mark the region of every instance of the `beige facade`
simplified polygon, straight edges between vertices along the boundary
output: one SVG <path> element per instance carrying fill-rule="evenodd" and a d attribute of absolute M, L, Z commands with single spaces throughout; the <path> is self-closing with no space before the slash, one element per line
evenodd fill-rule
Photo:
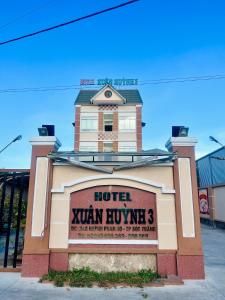
<path fill-rule="evenodd" d="M 32 216 L 32 236 L 37 236 L 41 237 L 43 235 L 45 223 L 46 209 L 46 198 L 48 186 L 48 166 L 49 162 L 48 158 L 44 157 L 38 157 L 37 159 L 36 172 L 35 180 L 34 193 L 34 198 Z"/>
<path fill-rule="evenodd" d="M 120 105 L 125 103 L 126 101 L 126 99 L 119 94 L 116 90 L 106 86 L 102 89 L 91 99 L 91 103 L 95 104 L 100 105 L 108 104 L 109 102 L 109 98 L 105 96 L 105 91 L 110 90 L 112 94 L 110 98 L 110 102 L 111 104 L 115 104 Z"/>
<path fill-rule="evenodd" d="M 70 196 L 73 192 L 97 186 L 110 185 L 127 186 L 155 193 L 156 197 L 158 233 L 158 243 L 159 249 L 176 250 L 177 248 L 177 235 L 176 228 L 175 207 L 172 166 L 150 167 L 145 167 L 129 170 L 117 171 L 110 175 L 99 174 L 99 172 L 71 166 L 59 165 L 55 165 L 53 171 L 52 200 L 51 222 L 50 237 L 50 248 L 68 248 L 69 213 Z"/>
<path fill-rule="evenodd" d="M 86 102 L 75 106 L 76 112 L 75 129 L 76 133 L 76 144 L 77 150 L 83 151 L 126 152 L 136 151 L 141 149 L 141 117 L 139 112 L 142 105 L 137 103 L 129 104 L 126 99 L 113 88 L 109 86 L 102 89 Z M 106 91 L 112 93 L 108 99 L 105 95 Z"/>
<path fill-rule="evenodd" d="M 183 235 L 185 237 L 195 237 L 194 216 L 193 209 L 194 211 L 193 204 L 192 185 L 190 173 L 190 159 L 188 158 L 179 158 L 178 160 L 179 174 L 180 186 L 181 208 L 182 221 Z"/>

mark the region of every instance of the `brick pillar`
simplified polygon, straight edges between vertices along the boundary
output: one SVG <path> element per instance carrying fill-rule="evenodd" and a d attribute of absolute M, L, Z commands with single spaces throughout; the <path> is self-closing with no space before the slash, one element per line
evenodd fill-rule
<path fill-rule="evenodd" d="M 118 131 L 118 111 L 115 111 L 113 114 L 113 131 L 117 133 Z"/>
<path fill-rule="evenodd" d="M 98 152 L 103 152 L 103 141 L 98 141 Z"/>
<path fill-rule="evenodd" d="M 102 132 L 103 130 L 103 112 L 101 111 L 99 111 L 98 116 L 98 132 Z M 103 141 L 98 141 L 98 150 L 99 152 L 103 152 Z"/>
<path fill-rule="evenodd" d="M 137 152 L 142 151 L 142 106 L 140 105 L 136 105 L 136 131 L 137 147 Z"/>
<path fill-rule="evenodd" d="M 113 144 L 113 150 L 114 152 L 118 152 L 118 111 L 115 111 L 113 114 L 113 131 L 114 133 L 117 137 L 117 141 L 114 141 Z"/>
<path fill-rule="evenodd" d="M 98 118 L 98 131 L 103 131 L 103 112 L 101 111 L 99 111 Z"/>
<path fill-rule="evenodd" d="M 118 152 L 118 141 L 114 141 L 113 144 L 113 152 Z"/>
<path fill-rule="evenodd" d="M 30 141 L 32 145 L 32 151 L 30 175 L 28 198 L 27 214 L 26 223 L 25 239 L 22 262 L 22 276 L 29 277 L 38 277 L 48 272 L 49 264 L 49 246 L 50 214 L 52 175 L 52 164 L 51 160 L 47 158 L 48 153 L 59 148 L 61 145 L 57 138 L 52 136 L 42 136 L 34 138 Z"/>
<path fill-rule="evenodd" d="M 81 107 L 80 105 L 76 105 L 75 112 L 75 127 L 74 144 L 74 149 L 75 151 L 79 151 L 80 139 L 80 113 Z"/>
<path fill-rule="evenodd" d="M 178 157 L 174 162 L 173 172 L 174 172 L 175 200 L 176 214 L 178 247 L 177 254 L 177 270 L 180 277 L 184 279 L 204 279 L 204 267 L 202 247 L 201 239 L 198 194 L 195 157 L 195 153 L 194 148 L 197 142 L 196 139 L 188 137 L 173 137 L 167 142 L 166 147 L 170 151 L 176 152 Z"/>

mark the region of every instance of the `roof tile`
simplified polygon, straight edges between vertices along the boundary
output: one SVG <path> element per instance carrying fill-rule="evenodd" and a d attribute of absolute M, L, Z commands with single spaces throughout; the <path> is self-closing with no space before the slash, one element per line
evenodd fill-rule
<path fill-rule="evenodd" d="M 143 104 L 143 102 L 139 92 L 137 89 L 127 90 L 123 89 L 125 90 L 118 90 L 116 91 L 127 100 L 127 105 L 132 104 Z M 93 96 L 99 92 L 99 90 L 80 90 L 79 94 L 78 94 L 74 104 L 86 104 L 86 105 L 90 104 L 90 101 Z"/>

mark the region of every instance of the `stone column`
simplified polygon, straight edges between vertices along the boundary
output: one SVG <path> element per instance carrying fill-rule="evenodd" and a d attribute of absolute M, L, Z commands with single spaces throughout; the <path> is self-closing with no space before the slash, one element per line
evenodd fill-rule
<path fill-rule="evenodd" d="M 195 146 L 197 142 L 196 138 L 186 137 L 171 137 L 166 145 L 168 150 L 177 153 L 177 158 L 174 163 L 173 172 L 174 170 L 175 199 L 176 212 L 177 232 L 178 249 L 177 252 L 177 268 L 178 276 L 185 279 L 200 279 L 204 278 L 204 267 L 202 247 L 201 239 L 198 194 L 195 157 Z"/>
<path fill-rule="evenodd" d="M 61 145 L 57 138 L 53 136 L 40 136 L 32 139 L 30 142 L 32 146 L 32 151 L 30 175 L 28 198 L 27 214 L 26 223 L 25 240 L 22 263 L 22 276 L 37 277 L 47 273 L 49 268 L 49 232 L 50 226 L 49 221 L 50 217 L 50 213 L 52 177 L 52 161 L 46 156 L 52 151 L 56 151 Z"/>

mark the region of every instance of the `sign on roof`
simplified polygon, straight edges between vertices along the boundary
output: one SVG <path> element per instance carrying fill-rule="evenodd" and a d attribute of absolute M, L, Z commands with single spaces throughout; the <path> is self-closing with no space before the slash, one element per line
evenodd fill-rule
<path fill-rule="evenodd" d="M 110 79 L 106 78 L 104 79 L 80 79 L 80 85 L 107 85 L 107 84 L 119 86 L 134 85 L 138 85 L 138 79 L 124 79 L 126 78 L 118 79 Z"/>

